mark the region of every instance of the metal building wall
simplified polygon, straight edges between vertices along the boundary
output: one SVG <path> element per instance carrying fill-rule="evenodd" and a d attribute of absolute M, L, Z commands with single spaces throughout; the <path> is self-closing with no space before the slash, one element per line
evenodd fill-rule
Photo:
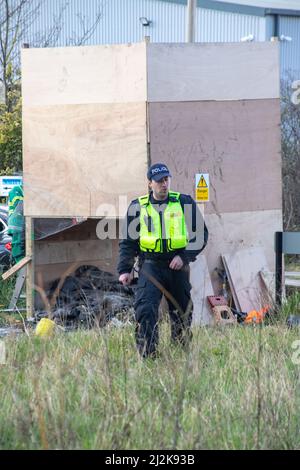
<path fill-rule="evenodd" d="M 280 41 L 281 45 L 280 49 L 281 57 L 281 78 L 290 78 L 293 80 L 300 79 L 300 17 L 280 16 L 279 21 L 279 35 L 283 35 L 292 39 L 291 41 L 284 40 Z"/>
<path fill-rule="evenodd" d="M 196 41 L 199 42 L 239 42 L 241 38 L 253 34 L 256 41 L 265 41 L 265 17 L 261 17 L 249 15 L 245 15 L 234 13 L 224 12 L 216 10 L 212 10 L 197 8 Z"/>
<path fill-rule="evenodd" d="M 40 35 L 40 31 L 49 31 L 55 19 L 61 18 L 61 33 L 55 45 L 62 46 L 71 44 L 83 35 L 83 29 L 80 17 L 85 17 L 85 25 L 91 26 L 98 13 L 101 12 L 101 19 L 92 35 L 85 44 L 89 45 L 125 43 L 142 41 L 145 36 L 151 36 L 151 41 L 158 42 L 177 42 L 184 41 L 185 27 L 185 5 L 172 4 L 155 0 L 49 0 L 42 3 L 39 16 L 34 22 L 28 32 L 28 42 L 35 44 Z M 139 22 L 139 17 L 146 17 L 152 21 L 151 26 L 145 27 Z M 37 5 L 40 0 L 33 0 Z"/>
<path fill-rule="evenodd" d="M 152 42 L 185 42 L 186 5 L 154 0 L 48 0 L 42 2 L 40 14 L 32 24 L 24 41 L 34 45 L 40 43 L 42 36 L 47 37 L 54 24 L 61 25 L 59 38 L 55 42 L 56 34 L 51 44 L 59 46 L 72 44 L 83 35 L 83 28 L 80 18 L 86 17 L 85 23 L 87 27 L 91 26 L 98 13 L 101 12 L 101 19 L 96 29 L 85 44 L 105 44 L 135 42 L 139 42 L 146 36 L 150 36 Z M 197 8 L 197 26 L 196 41 L 203 42 L 224 42 L 239 41 L 241 37 L 253 34 L 256 40 L 265 40 L 265 18 L 262 17 Z M 153 22 L 149 27 L 143 27 L 138 19 L 144 16 Z M 33 0 L 37 5 L 40 0 Z"/>
<path fill-rule="evenodd" d="M 185 42 L 186 14 L 186 6 L 179 3 L 154 0 L 42 0 L 40 13 L 32 23 L 23 42 L 27 42 L 32 46 L 43 45 L 60 46 L 76 44 L 85 32 L 82 22 L 84 17 L 85 28 L 89 29 L 100 12 L 101 18 L 96 28 L 84 44 L 108 44 L 134 42 L 139 42 L 149 35 L 152 42 Z M 274 15 L 256 16 L 201 8 L 197 8 L 196 42 L 232 42 L 239 41 L 243 37 L 253 33 L 255 42 L 269 40 L 273 30 L 274 20 Z M 288 70 L 294 79 L 300 76 L 300 17 L 279 16 L 279 33 L 293 38 L 291 42 L 281 41 L 281 75 L 286 76 Z M 142 26 L 139 17 L 147 17 L 152 23 L 147 27 Z M 32 0 L 37 6 L 41 0 Z M 51 40 L 47 41 L 50 34 Z"/>

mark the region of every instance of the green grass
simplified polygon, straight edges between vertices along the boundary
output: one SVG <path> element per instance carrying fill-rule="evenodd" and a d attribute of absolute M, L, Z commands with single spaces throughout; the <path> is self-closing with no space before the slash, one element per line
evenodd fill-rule
<path fill-rule="evenodd" d="M 58 330 L 53 338 L 45 341 L 35 337 L 33 331 L 0 340 L 6 349 L 6 364 L 0 366 L 0 449 L 221 449 L 300 449 L 300 365 L 295 363 L 298 356 L 294 341 L 300 341 L 300 328 L 289 330 L 286 326 L 286 317 L 291 314 L 300 314 L 300 293 L 296 290 L 288 299 L 274 321 L 264 326 L 242 326 L 219 328 L 193 328 L 194 337 L 189 352 L 169 344 L 169 324 L 162 322 L 160 329 L 160 357 L 156 360 L 141 360 L 136 352 L 133 324 L 122 328 L 109 327 L 87 331 L 82 329 L 68 334 Z M 14 281 L 0 284 L 1 305 L 8 306 Z"/>
<path fill-rule="evenodd" d="M 51 340 L 41 340 L 31 334 L 4 339 L 7 355 L 6 365 L 0 366 L 0 449 L 264 449 L 299 449 L 300 366 L 293 363 L 293 341 L 300 339 L 300 329 L 288 330 L 283 323 L 263 327 L 243 326 L 222 328 L 194 328 L 194 336 L 190 351 L 186 352 L 169 344 L 168 323 L 161 325 L 160 357 L 156 360 L 141 360 L 135 350 L 133 326 L 69 333 L 58 332 Z"/>
<path fill-rule="evenodd" d="M 8 322 L 8 318 L 15 320 L 22 321 L 21 317 L 18 312 L 13 314 L 12 313 L 2 312 L 1 311 L 9 308 L 9 306 L 13 293 L 16 282 L 17 275 L 13 275 L 12 277 L 5 281 L 0 280 L 0 327 L 6 326 L 11 322 Z M 26 300 L 20 297 L 17 303 L 18 308 L 25 308 L 26 304 Z"/>
<path fill-rule="evenodd" d="M 300 256 L 298 255 L 285 255 L 284 258 L 285 267 L 285 271 L 299 271 L 300 273 Z"/>
<path fill-rule="evenodd" d="M 16 278 L 15 276 L 10 277 L 7 281 L 2 281 L 0 278 L 0 310 L 8 308 L 8 306 L 12 296 L 14 287 L 15 286 Z"/>
<path fill-rule="evenodd" d="M 287 297 L 286 301 L 284 301 L 280 312 L 280 316 L 282 320 L 286 319 L 289 315 L 300 315 L 300 292 L 298 288 L 290 287 L 292 288 L 286 289 L 289 293 L 288 297 Z"/>

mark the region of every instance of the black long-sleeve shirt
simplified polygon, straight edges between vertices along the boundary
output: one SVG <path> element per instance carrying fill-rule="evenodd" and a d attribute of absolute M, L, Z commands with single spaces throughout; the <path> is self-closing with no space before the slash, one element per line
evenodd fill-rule
<path fill-rule="evenodd" d="M 140 212 L 140 205 L 138 199 L 133 200 L 129 206 L 123 226 L 123 238 L 119 244 L 119 260 L 117 269 L 119 274 L 128 273 L 132 270 L 136 256 L 139 256 L 141 261 L 146 258 L 162 261 L 171 261 L 176 255 L 180 256 L 185 264 L 195 261 L 197 255 L 205 248 L 208 238 L 208 231 L 202 215 L 196 203 L 191 196 L 184 194 L 180 194 L 179 201 L 183 209 L 185 216 L 185 220 L 189 237 L 189 243 L 186 248 L 170 252 L 167 251 L 165 239 L 163 242 L 163 253 L 155 253 L 141 252 L 139 248 L 139 236 L 140 226 L 139 222 Z M 165 209 L 169 199 L 162 201 L 155 200 L 152 193 L 150 193 L 150 202 L 157 211 L 163 215 Z"/>

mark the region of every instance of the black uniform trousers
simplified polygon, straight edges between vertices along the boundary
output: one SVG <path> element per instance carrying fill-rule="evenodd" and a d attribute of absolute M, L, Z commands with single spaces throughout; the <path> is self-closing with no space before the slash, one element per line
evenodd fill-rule
<path fill-rule="evenodd" d="M 136 331 L 136 340 L 138 351 L 142 357 L 153 356 L 155 355 L 159 337 L 158 330 L 158 310 L 162 295 L 165 295 L 168 303 L 171 327 L 171 339 L 176 342 L 186 345 L 191 337 L 192 307 L 192 303 L 190 294 L 191 290 L 191 285 L 189 279 L 189 266 L 185 265 L 181 270 L 173 270 L 168 267 L 169 263 L 150 260 L 145 260 L 140 269 L 138 282 L 135 294 L 135 317 L 137 322 Z"/>

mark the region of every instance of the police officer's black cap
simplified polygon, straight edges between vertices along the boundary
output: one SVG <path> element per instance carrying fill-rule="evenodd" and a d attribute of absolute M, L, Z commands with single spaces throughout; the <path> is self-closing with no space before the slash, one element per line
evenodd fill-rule
<path fill-rule="evenodd" d="M 169 170 L 165 164 L 161 163 L 157 163 L 153 165 L 148 169 L 147 176 L 148 180 L 153 180 L 157 182 L 158 181 L 163 178 L 167 176 L 172 176 Z"/>

